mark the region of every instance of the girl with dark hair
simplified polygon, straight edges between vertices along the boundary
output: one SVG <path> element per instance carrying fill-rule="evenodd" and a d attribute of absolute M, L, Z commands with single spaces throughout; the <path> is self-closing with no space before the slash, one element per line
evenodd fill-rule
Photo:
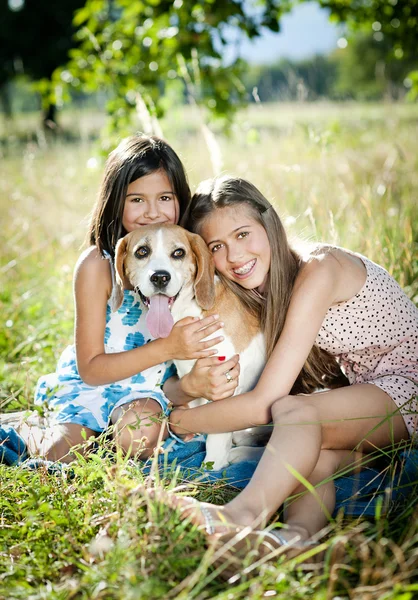
<path fill-rule="evenodd" d="M 356 458 L 354 450 L 366 452 L 405 440 L 415 435 L 418 418 L 418 310 L 395 281 L 384 269 L 363 256 L 340 248 L 320 245 L 307 256 L 300 256 L 290 247 L 278 214 L 262 194 L 248 181 L 225 177 L 204 182 L 197 190 L 183 220 L 185 226 L 203 237 L 212 253 L 218 274 L 240 297 L 244 305 L 259 316 L 267 341 L 268 363 L 253 391 L 188 410 L 175 407 L 170 416 L 171 429 L 178 435 L 194 433 L 221 433 L 273 422 L 271 438 L 252 479 L 244 490 L 225 506 L 197 503 L 188 498 L 160 495 L 163 501 L 177 507 L 218 541 L 258 548 L 264 554 L 288 545 L 292 553 L 305 549 L 309 539 L 325 525 L 334 508 L 335 492 L 332 476 L 341 465 Z M 266 522 L 290 495 L 285 514 L 285 524 L 281 530 L 255 531 L 255 527 Z M 313 486 L 319 486 L 315 494 L 306 490 Z M 334 388 L 315 393 L 316 388 Z M 339 365 L 343 368 L 348 381 L 340 372 Z"/>
<path fill-rule="evenodd" d="M 69 462 L 73 457 L 69 452 L 70 448 L 101 432 L 113 423 L 115 440 L 125 453 L 147 458 L 154 449 L 161 427 L 157 417 L 167 412 L 168 402 L 161 387 L 173 373 L 171 358 L 189 359 L 213 356 L 215 352 L 210 348 L 220 340 L 201 341 L 208 335 L 221 327 L 216 315 L 200 321 L 192 318 L 179 321 L 167 338 L 153 340 L 147 329 L 139 298 L 126 281 L 123 304 L 117 312 L 111 312 L 110 301 L 114 280 L 113 261 L 116 242 L 125 234 L 147 224 L 177 223 L 190 200 L 190 191 L 183 166 L 178 156 L 166 142 L 159 138 L 140 135 L 124 139 L 108 158 L 100 191 L 92 214 L 88 238 L 91 245 L 80 257 L 75 268 L 74 283 L 75 307 L 75 344 L 66 349 L 60 359 L 55 373 L 42 377 L 38 383 L 35 396 L 36 404 L 45 403 L 54 410 L 56 423 L 40 447 L 31 450 L 50 459 Z M 178 387 L 173 396 L 179 403 L 191 400 Z M 228 364 L 234 369 L 235 359 Z"/>

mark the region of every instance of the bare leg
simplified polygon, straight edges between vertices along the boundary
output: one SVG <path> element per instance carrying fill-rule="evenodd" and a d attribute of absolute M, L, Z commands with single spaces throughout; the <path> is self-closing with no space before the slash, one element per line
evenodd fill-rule
<path fill-rule="evenodd" d="M 272 407 L 272 414 L 275 425 L 269 444 L 248 486 L 235 498 L 225 506 L 226 513 L 232 522 L 247 525 L 260 519 L 261 514 L 269 518 L 285 500 L 299 485 L 297 478 L 292 475 L 292 468 L 308 480 L 317 463 L 321 449 L 342 449 L 351 450 L 358 447 L 366 452 L 409 438 L 403 418 L 398 414 L 392 415 L 398 409 L 392 399 L 378 387 L 370 384 L 362 384 L 338 389 L 309 396 L 294 397 L 290 396 L 278 400 Z"/>
<path fill-rule="evenodd" d="M 322 450 L 314 470 L 308 480 L 315 488 L 315 494 L 307 490 L 302 484 L 294 490 L 294 496 L 299 496 L 286 502 L 285 521 L 289 528 L 290 532 L 283 531 L 282 537 L 290 539 L 293 531 L 297 531 L 303 539 L 308 539 L 327 525 L 329 516 L 333 513 L 335 506 L 335 488 L 334 481 L 330 478 L 344 465 L 355 463 L 360 467 L 361 453 L 349 451 L 334 450 Z"/>
<path fill-rule="evenodd" d="M 288 397 L 274 404 L 272 410 L 273 421 L 275 425 L 271 437 L 264 453 L 252 478 L 244 490 L 230 502 L 225 505 L 225 518 L 233 523 L 245 526 L 264 526 L 272 515 L 284 501 L 298 487 L 299 482 L 292 471 L 295 471 L 306 479 L 310 477 L 318 461 L 322 444 L 321 429 L 316 408 L 295 397 Z"/>
<path fill-rule="evenodd" d="M 113 436 L 117 445 L 121 447 L 125 454 L 142 458 L 148 458 L 154 450 L 158 440 L 161 430 L 164 425 L 161 419 L 161 406 L 153 399 L 146 398 L 129 403 L 114 410 L 111 416 L 111 420 L 115 427 Z M 163 435 L 164 440 L 167 436 L 166 430 Z"/>
<path fill-rule="evenodd" d="M 211 511 L 215 522 L 225 521 L 240 526 L 259 526 L 266 522 L 291 494 L 299 488 L 299 481 L 295 473 L 302 475 L 306 480 L 318 478 L 314 471 L 320 456 L 321 449 L 341 449 L 352 450 L 357 447 L 367 451 L 409 438 L 402 416 L 393 413 L 398 409 L 391 398 L 379 388 L 370 384 L 364 384 L 334 390 L 309 396 L 288 396 L 277 401 L 271 409 L 275 426 L 269 443 L 251 480 L 245 489 L 230 502 L 223 506 L 205 505 L 206 511 Z M 311 521 L 308 514 L 305 525 L 310 534 L 322 526 L 323 518 L 317 515 Z M 196 511 L 195 523 L 204 524 L 204 518 Z M 291 513 L 290 517 L 296 522 L 295 515 Z M 224 531 L 224 526 L 220 525 L 219 532 Z"/>
<path fill-rule="evenodd" d="M 366 453 L 374 451 L 376 448 L 388 446 L 410 438 L 404 420 L 395 403 L 386 392 L 372 384 L 360 384 L 314 394 L 307 397 L 310 403 L 317 407 L 322 428 L 322 448 L 327 449 L 359 450 Z"/>
<path fill-rule="evenodd" d="M 97 437 L 98 433 L 82 425 L 69 423 L 54 426 L 44 429 L 23 423 L 18 428 L 19 433 L 25 441 L 30 455 L 34 457 L 43 457 L 49 460 L 67 463 L 71 462 L 76 457 L 69 452 L 72 447 L 78 446 L 77 451 L 81 453 L 85 452 L 88 447 L 88 439 Z"/>

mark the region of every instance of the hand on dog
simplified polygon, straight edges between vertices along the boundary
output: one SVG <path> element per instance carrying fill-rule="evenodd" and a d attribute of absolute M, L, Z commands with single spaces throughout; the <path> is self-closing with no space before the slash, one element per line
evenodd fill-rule
<path fill-rule="evenodd" d="M 223 336 L 214 337 L 209 340 L 205 340 L 206 337 L 223 327 L 223 323 L 219 321 L 219 315 L 212 315 L 202 319 L 191 317 L 187 317 L 180 320 L 174 325 L 172 331 L 165 340 L 166 347 L 168 351 L 168 359 L 190 360 L 213 356 L 218 352 L 212 347 L 224 340 Z"/>
<path fill-rule="evenodd" d="M 240 372 L 239 355 L 236 355 L 227 361 L 222 361 L 217 357 L 204 358 L 197 360 L 191 371 L 181 379 L 181 388 L 186 394 L 195 398 L 205 398 L 212 401 L 222 400 L 233 395 L 238 384 L 238 380 Z M 233 379 L 228 382 L 225 375 L 227 371 Z"/>

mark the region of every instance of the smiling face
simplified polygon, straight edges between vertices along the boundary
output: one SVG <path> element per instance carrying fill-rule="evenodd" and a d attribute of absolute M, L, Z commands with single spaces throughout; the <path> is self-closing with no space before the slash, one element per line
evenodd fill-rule
<path fill-rule="evenodd" d="M 173 187 L 164 170 L 159 170 L 137 179 L 129 184 L 126 195 L 122 221 L 122 224 L 126 232 L 130 232 L 144 225 L 168 223 L 166 224 L 176 224 L 179 217 L 179 203 L 175 193 Z"/>
<path fill-rule="evenodd" d="M 251 209 L 244 204 L 237 206 L 230 206 L 215 210 L 203 221 L 199 232 L 207 244 L 213 256 L 216 270 L 228 279 L 237 283 L 245 289 L 256 289 L 260 292 L 263 292 L 270 268 L 271 252 L 269 241 L 265 229 L 254 217 Z"/>

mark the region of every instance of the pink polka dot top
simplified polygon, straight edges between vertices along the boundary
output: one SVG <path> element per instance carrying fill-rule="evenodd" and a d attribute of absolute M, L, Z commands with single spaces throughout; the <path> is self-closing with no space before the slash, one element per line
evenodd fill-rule
<path fill-rule="evenodd" d="M 316 339 L 316 345 L 337 356 L 340 364 L 351 384 L 366 383 L 375 383 L 390 395 L 398 406 L 403 406 L 410 398 L 418 393 L 418 309 L 386 270 L 363 256 L 356 254 L 363 262 L 367 271 L 366 280 L 361 290 L 351 299 L 332 306 L 328 311 Z M 409 430 L 415 429 L 417 414 L 412 414 L 409 419 L 403 414 Z"/>

